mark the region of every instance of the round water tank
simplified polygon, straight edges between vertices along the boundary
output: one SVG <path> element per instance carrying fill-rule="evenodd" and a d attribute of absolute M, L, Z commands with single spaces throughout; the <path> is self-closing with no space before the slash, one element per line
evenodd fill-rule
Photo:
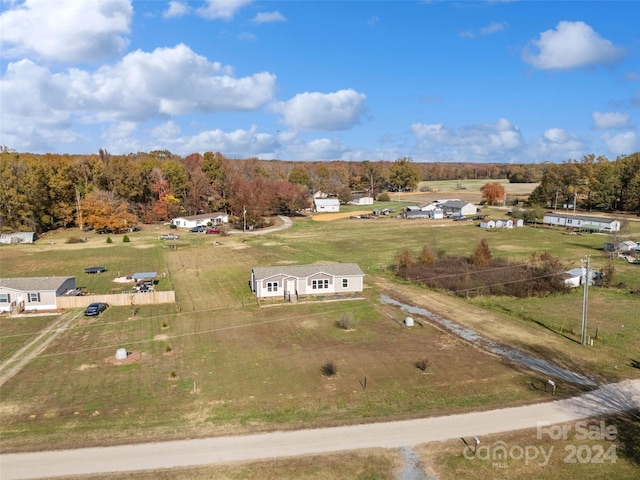
<path fill-rule="evenodd" d="M 411 317 L 406 317 L 405 320 L 405 325 L 408 326 L 413 326 L 414 324 L 414 319 Z"/>
<path fill-rule="evenodd" d="M 118 360 L 125 360 L 127 357 L 127 350 L 124 348 L 120 348 L 116 350 L 115 359 Z"/>

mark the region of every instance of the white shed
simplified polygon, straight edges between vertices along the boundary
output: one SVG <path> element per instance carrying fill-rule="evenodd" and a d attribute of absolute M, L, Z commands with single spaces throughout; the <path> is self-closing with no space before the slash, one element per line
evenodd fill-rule
<path fill-rule="evenodd" d="M 338 199 L 325 199 L 315 198 L 314 201 L 314 210 L 317 212 L 339 212 L 340 204 Z"/>
<path fill-rule="evenodd" d="M 486 229 L 492 228 L 496 228 L 496 222 L 492 220 L 483 220 L 482 222 L 481 220 L 480 227 L 483 228 L 488 228 Z"/>

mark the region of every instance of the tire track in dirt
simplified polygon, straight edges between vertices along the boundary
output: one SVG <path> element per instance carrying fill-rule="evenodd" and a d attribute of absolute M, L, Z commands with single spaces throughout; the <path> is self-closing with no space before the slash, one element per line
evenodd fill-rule
<path fill-rule="evenodd" d="M 45 350 L 60 334 L 68 329 L 70 324 L 82 313 L 67 312 L 61 315 L 48 325 L 34 338 L 19 349 L 0 366 L 0 387 L 21 370 L 27 363 Z"/>

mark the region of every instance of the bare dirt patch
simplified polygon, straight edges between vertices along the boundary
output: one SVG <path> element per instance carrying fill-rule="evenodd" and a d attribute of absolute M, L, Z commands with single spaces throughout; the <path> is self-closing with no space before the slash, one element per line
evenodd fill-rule
<path fill-rule="evenodd" d="M 117 360 L 114 355 L 109 357 L 105 360 L 108 364 L 116 366 L 134 364 L 142 359 L 142 352 L 138 351 L 134 351 L 132 352 L 127 352 L 127 358 L 122 360 Z"/>
<path fill-rule="evenodd" d="M 347 218 L 358 215 L 370 214 L 372 210 L 363 210 L 359 211 L 348 212 L 336 213 L 332 213 L 314 214 L 312 218 L 315 221 L 330 221 Z"/>
<path fill-rule="evenodd" d="M 78 370 L 82 371 L 86 371 L 97 367 L 97 365 L 95 364 L 83 364 L 78 367 Z"/>

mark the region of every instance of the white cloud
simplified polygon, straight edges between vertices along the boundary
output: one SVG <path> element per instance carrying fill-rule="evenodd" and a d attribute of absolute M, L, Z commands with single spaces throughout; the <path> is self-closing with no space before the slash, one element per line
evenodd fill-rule
<path fill-rule="evenodd" d="M 130 33 L 130 24 L 133 14 L 133 10 L 130 0 L 59 0 L 55 1 L 43 0 L 25 0 L 22 4 L 14 3 L 0 15 L 0 28 L 2 32 L 2 57 L 7 58 L 32 57 L 66 63 L 93 61 L 117 55 L 127 47 L 128 41 L 124 36 Z"/>
<path fill-rule="evenodd" d="M 264 12 L 256 14 L 252 21 L 257 24 L 271 23 L 280 22 L 285 22 L 288 20 L 278 11 L 271 12 Z"/>
<path fill-rule="evenodd" d="M 91 124 L 103 122 L 135 122 L 183 114 L 256 110 L 273 100 L 276 76 L 265 71 L 241 78 L 234 77 L 232 68 L 197 55 L 183 44 L 172 48 L 157 49 L 149 53 L 137 51 L 127 55 L 116 65 L 103 67 L 93 72 L 77 69 L 56 73 L 29 60 L 9 63 L 5 74 L 0 79 L 0 99 L 3 120 L 0 124 L 0 136 L 6 144 L 28 151 L 58 151 L 61 142 L 77 140 L 83 135 L 79 132 Z M 119 134 L 127 124 L 119 123 L 117 127 L 109 126 L 106 133 L 107 138 L 123 137 Z M 55 149 L 50 149 L 47 138 L 57 142 Z"/>
<path fill-rule="evenodd" d="M 343 155 L 350 150 L 343 145 L 339 139 L 319 138 L 307 142 L 300 140 L 297 142 L 288 144 L 285 149 L 286 154 L 293 158 L 301 160 L 313 160 L 317 161 L 342 159 Z"/>
<path fill-rule="evenodd" d="M 630 131 L 628 132 L 613 135 L 609 133 L 604 133 L 601 137 L 611 151 L 616 155 L 626 155 L 635 152 L 638 146 L 636 134 Z"/>
<path fill-rule="evenodd" d="M 134 122 L 125 121 L 123 122 L 116 122 L 108 126 L 107 130 L 102 136 L 102 138 L 107 139 L 122 139 L 129 138 L 137 129 L 137 124 Z"/>
<path fill-rule="evenodd" d="M 197 13 L 204 18 L 215 20 L 213 19 L 231 20 L 236 13 L 242 8 L 252 2 L 252 0 L 206 0 L 205 6 L 197 9 Z"/>
<path fill-rule="evenodd" d="M 581 21 L 575 22 L 562 21 L 557 25 L 555 30 L 548 30 L 541 33 L 539 39 L 533 40 L 523 49 L 522 56 L 524 61 L 539 69 L 570 69 L 583 66 L 609 64 L 619 59 L 624 53 L 622 48 L 614 46 L 611 41 L 603 38 L 588 25 Z"/>
<path fill-rule="evenodd" d="M 592 117 L 593 115 L 594 125 L 596 129 L 612 129 L 610 128 L 618 129 L 628 127 L 630 119 L 629 115 L 627 114 L 615 112 L 607 112 L 603 113 L 599 112 L 593 112 Z"/>
<path fill-rule="evenodd" d="M 474 162 L 489 161 L 506 161 L 505 157 L 511 158 L 511 156 L 517 154 L 523 145 L 521 133 L 516 126 L 506 119 L 500 119 L 494 124 L 473 125 L 455 129 L 440 123 L 436 124 L 415 123 L 409 127 L 417 138 L 417 142 L 412 153 L 414 157 L 425 160 L 458 161 L 470 161 Z"/>
<path fill-rule="evenodd" d="M 488 35 L 500 32 L 505 30 L 507 25 L 501 22 L 491 22 L 490 24 L 480 29 L 480 34 L 483 35 Z"/>
<path fill-rule="evenodd" d="M 573 158 L 580 158 L 588 145 L 576 135 L 567 132 L 563 129 L 557 128 L 552 128 L 545 131 L 543 135 L 539 137 L 538 142 L 539 149 L 538 156 L 551 156 L 553 161 L 558 157 L 565 157 L 562 159 Z"/>
<path fill-rule="evenodd" d="M 260 158 L 275 158 L 279 145 L 275 137 L 269 134 L 259 133 L 257 125 L 252 125 L 249 130 L 239 129 L 229 132 L 225 132 L 219 129 L 210 130 L 204 131 L 192 137 L 184 137 L 176 139 L 171 145 L 171 151 L 189 152 L 220 151 L 225 153 L 225 156 L 242 158 L 254 156 Z"/>
<path fill-rule="evenodd" d="M 169 2 L 169 7 L 163 13 L 163 18 L 171 18 L 180 17 L 185 15 L 189 13 L 190 9 L 189 5 L 178 1 L 173 0 Z"/>
<path fill-rule="evenodd" d="M 289 101 L 276 103 L 271 106 L 273 110 L 284 115 L 284 123 L 297 130 L 319 130 L 332 131 L 348 129 L 360 122 L 361 117 L 364 113 L 366 96 L 351 89 L 345 89 L 332 93 L 306 92 L 295 96 Z"/>
<path fill-rule="evenodd" d="M 169 139 L 176 136 L 180 134 L 181 130 L 179 125 L 176 124 L 172 119 L 157 126 L 151 130 L 151 136 L 158 139 Z"/>
<path fill-rule="evenodd" d="M 370 27 L 374 27 L 378 25 L 380 22 L 380 20 L 378 16 L 373 16 L 367 19 L 367 23 Z"/>
<path fill-rule="evenodd" d="M 240 40 L 246 41 L 253 42 L 257 40 L 257 36 L 255 34 L 248 32 L 242 32 L 236 37 Z"/>
<path fill-rule="evenodd" d="M 492 22 L 485 26 L 480 28 L 477 34 L 472 30 L 468 30 L 462 31 L 459 34 L 462 38 L 473 39 L 477 37 L 478 35 L 482 36 L 491 35 L 503 31 L 507 28 L 507 24 L 500 22 Z"/>

